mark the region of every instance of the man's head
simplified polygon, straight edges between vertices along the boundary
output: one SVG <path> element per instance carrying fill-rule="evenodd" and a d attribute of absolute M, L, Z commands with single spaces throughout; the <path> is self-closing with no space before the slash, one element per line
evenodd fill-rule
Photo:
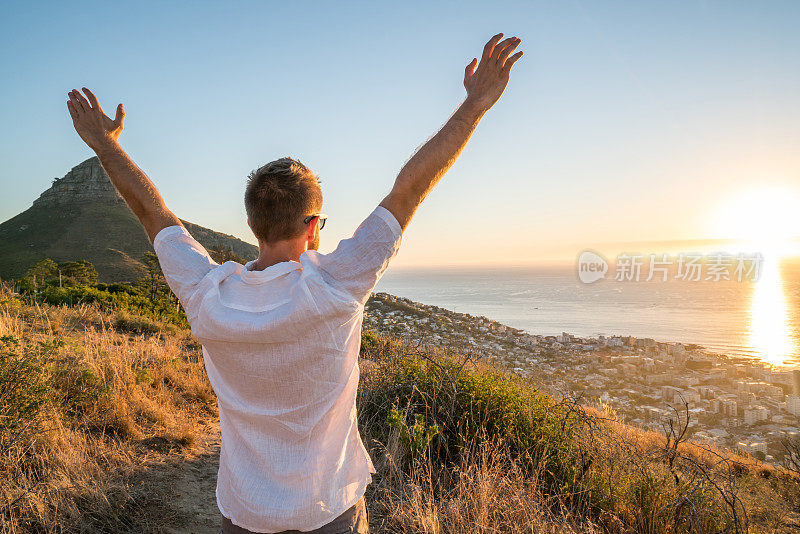
<path fill-rule="evenodd" d="M 289 157 L 285 157 L 269 163 L 252 172 L 249 176 L 245 194 L 245 206 L 249 225 L 259 242 L 268 245 L 273 245 L 283 241 L 298 240 L 308 240 L 308 249 L 316 250 L 319 244 L 318 219 L 315 218 L 308 223 L 303 222 L 308 216 L 318 214 L 322 207 L 322 194 L 318 177 L 300 162 Z"/>

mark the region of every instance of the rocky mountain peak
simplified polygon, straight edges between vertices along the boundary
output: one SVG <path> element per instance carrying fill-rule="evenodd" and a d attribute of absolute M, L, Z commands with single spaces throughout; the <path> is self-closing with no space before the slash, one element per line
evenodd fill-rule
<path fill-rule="evenodd" d="M 116 190 L 105 171 L 102 167 L 97 157 L 91 157 L 73 168 L 63 177 L 54 179 L 51 187 L 43 192 L 32 204 L 37 207 L 56 207 L 69 204 L 82 203 L 108 203 L 115 204 L 125 202 Z"/>

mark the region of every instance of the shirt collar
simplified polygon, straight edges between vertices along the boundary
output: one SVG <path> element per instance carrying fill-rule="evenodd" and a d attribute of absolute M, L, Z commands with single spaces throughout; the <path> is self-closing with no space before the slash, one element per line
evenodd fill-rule
<path fill-rule="evenodd" d="M 300 262 L 292 260 L 276 263 L 260 271 L 252 270 L 258 260 L 251 260 L 245 264 L 244 268 L 241 273 L 242 280 L 249 283 L 258 283 L 268 281 L 293 271 L 303 269 Z"/>

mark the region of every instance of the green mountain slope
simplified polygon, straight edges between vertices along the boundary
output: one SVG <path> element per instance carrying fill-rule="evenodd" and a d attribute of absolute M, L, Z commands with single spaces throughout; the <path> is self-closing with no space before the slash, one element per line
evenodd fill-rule
<path fill-rule="evenodd" d="M 53 186 L 44 192 L 29 209 L 0 224 L 0 279 L 21 277 L 31 265 L 44 258 L 62 261 L 85 259 L 94 264 L 103 282 L 113 282 L 131 280 L 140 277 L 139 262 L 144 252 L 153 250 L 143 228 L 113 187 L 97 158 L 90 158 L 74 168 L 65 177 L 54 180 Z M 257 257 L 257 247 L 231 236 L 183 221 L 190 233 L 204 246 L 209 249 L 230 248 L 236 254 L 246 259 Z"/>

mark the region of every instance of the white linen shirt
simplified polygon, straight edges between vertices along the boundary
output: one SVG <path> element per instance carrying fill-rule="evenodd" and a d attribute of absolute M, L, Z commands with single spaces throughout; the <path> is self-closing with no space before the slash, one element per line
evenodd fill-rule
<path fill-rule="evenodd" d="M 236 525 L 255 532 L 270 533 L 288 530 L 312 531 L 333 520 L 361 498 L 376 471 L 358 432 L 355 401 L 359 377 L 358 359 L 364 303 L 400 246 L 402 230 L 394 215 L 379 205 L 359 226 L 352 237 L 341 241 L 331 254 L 305 251 L 298 261 L 284 261 L 253 272 L 254 260 L 244 266 L 231 260 L 217 265 L 204 248 L 181 226 L 165 227 L 154 238 L 154 247 L 167 282 L 184 307 L 194 335 L 201 342 L 206 370 L 218 400 L 222 439 L 216 496 L 220 511 Z"/>

